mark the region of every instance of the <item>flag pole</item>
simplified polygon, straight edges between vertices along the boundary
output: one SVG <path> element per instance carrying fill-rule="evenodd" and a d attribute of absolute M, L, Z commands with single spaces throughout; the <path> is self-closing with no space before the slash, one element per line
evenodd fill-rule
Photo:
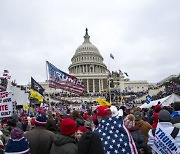
<path fill-rule="evenodd" d="M 49 88 L 49 83 L 48 76 L 49 78 L 48 73 L 48 61 L 46 61 L 46 70 L 47 82 Z M 48 102 L 45 103 L 48 103 L 48 106 L 51 107 L 50 100 L 50 93 L 48 91 Z"/>
<path fill-rule="evenodd" d="M 109 66 L 110 76 L 108 76 L 108 87 L 109 91 L 108 89 L 109 96 L 109 100 L 111 105 L 111 95 L 110 82 L 111 73 L 110 66 L 111 55 L 110 53 L 109 60 Z"/>

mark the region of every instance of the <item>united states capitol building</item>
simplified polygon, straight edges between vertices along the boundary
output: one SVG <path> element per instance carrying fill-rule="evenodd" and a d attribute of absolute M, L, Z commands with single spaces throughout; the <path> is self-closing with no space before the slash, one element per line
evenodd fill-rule
<path fill-rule="evenodd" d="M 72 62 L 69 67 L 69 74 L 75 76 L 82 81 L 85 87 L 85 93 L 100 93 L 104 91 L 110 91 L 117 90 L 121 92 L 126 91 L 131 91 L 135 92 L 146 91 L 148 90 L 149 84 L 147 81 L 132 81 L 126 78 L 124 74 L 120 71 L 121 72 L 109 72 L 107 67 L 105 63 L 104 64 L 104 59 L 97 47 L 91 43 L 90 39 L 90 35 L 88 33 L 88 29 L 86 28 L 84 39 L 83 43 L 77 48 L 74 55 L 72 56 L 71 61 Z M 48 88 L 48 87 L 46 83 L 41 83 L 46 90 L 46 92 L 52 92 L 55 90 Z M 111 82 L 113 82 L 113 86 L 109 86 Z"/>

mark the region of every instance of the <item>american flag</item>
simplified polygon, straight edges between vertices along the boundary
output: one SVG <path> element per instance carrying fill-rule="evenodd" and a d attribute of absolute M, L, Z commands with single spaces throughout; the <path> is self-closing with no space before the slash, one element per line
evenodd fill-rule
<path fill-rule="evenodd" d="M 99 124 L 97 130 L 96 128 L 95 133 L 99 135 L 104 146 L 104 153 L 107 154 L 138 154 L 135 144 L 132 137 L 126 128 L 123 123 L 123 118 L 120 116 L 116 116 L 118 117 L 111 117 L 103 119 Z"/>
<path fill-rule="evenodd" d="M 54 88 L 61 89 L 75 93 L 79 95 L 83 95 L 82 94 L 84 90 L 84 86 L 82 82 L 74 76 L 71 75 L 64 72 L 57 68 L 53 65 L 47 61 L 48 70 L 49 74 L 49 87 Z"/>

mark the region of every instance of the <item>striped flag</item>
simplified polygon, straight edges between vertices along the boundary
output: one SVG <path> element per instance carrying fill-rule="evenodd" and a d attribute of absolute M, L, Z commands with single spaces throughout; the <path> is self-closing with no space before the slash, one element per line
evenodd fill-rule
<path fill-rule="evenodd" d="M 71 92 L 76 93 L 74 94 L 82 95 L 84 91 L 84 86 L 82 82 L 74 76 L 71 75 L 64 72 L 57 68 L 53 65 L 47 61 L 46 61 L 48 68 L 48 73 L 49 87 L 54 88 L 56 88 Z"/>

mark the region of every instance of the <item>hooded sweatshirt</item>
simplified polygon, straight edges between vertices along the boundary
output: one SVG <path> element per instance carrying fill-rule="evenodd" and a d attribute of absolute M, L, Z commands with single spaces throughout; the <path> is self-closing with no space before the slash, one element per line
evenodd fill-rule
<path fill-rule="evenodd" d="M 52 145 L 51 149 L 50 154 L 78 154 L 78 149 L 74 138 L 70 136 L 65 136 L 58 134 L 57 134 L 54 139 L 53 145 Z"/>

